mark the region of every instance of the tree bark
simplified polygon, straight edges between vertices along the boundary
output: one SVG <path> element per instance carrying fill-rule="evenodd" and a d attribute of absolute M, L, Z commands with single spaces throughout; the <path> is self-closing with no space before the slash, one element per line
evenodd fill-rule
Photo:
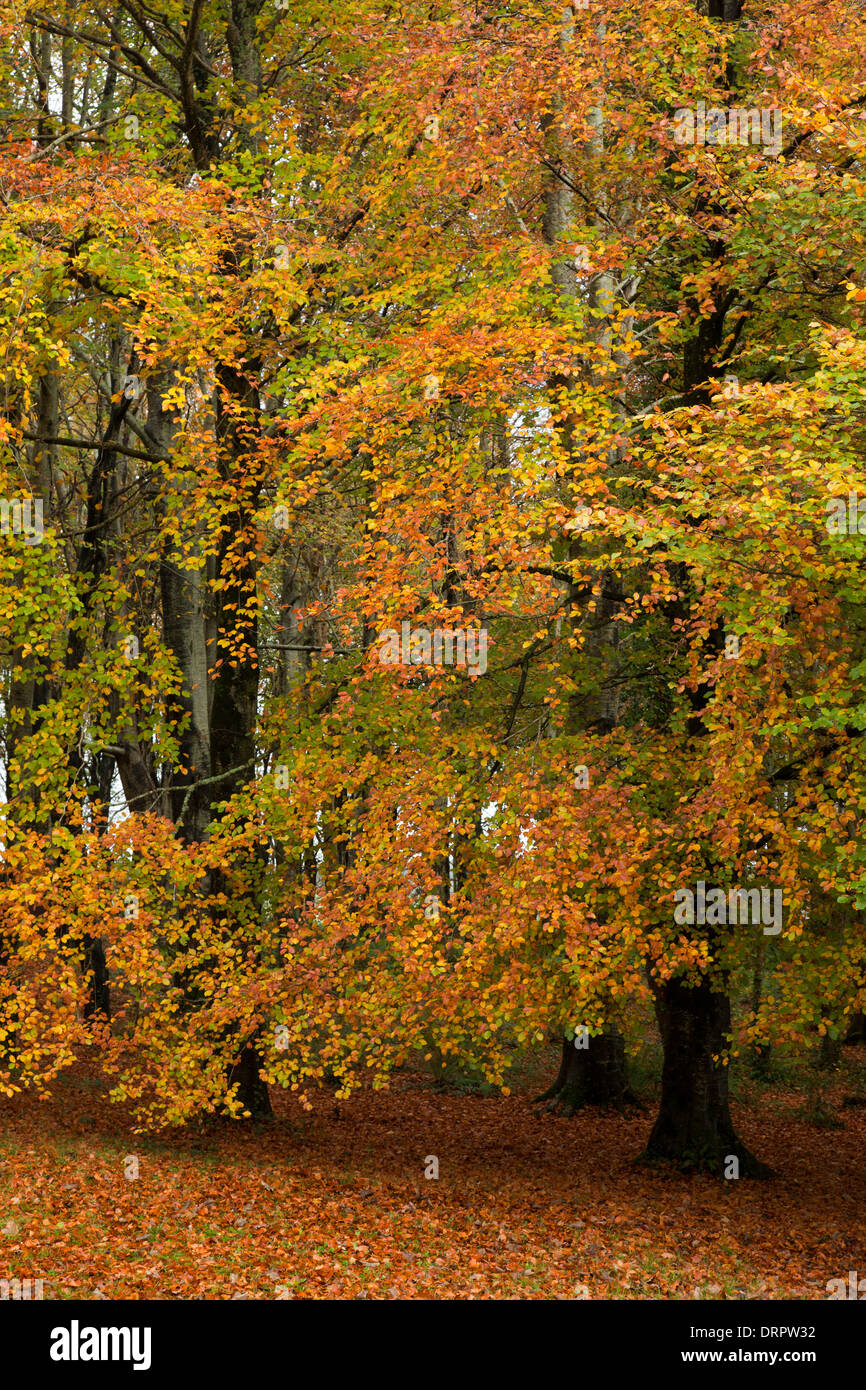
<path fill-rule="evenodd" d="M 181 537 L 165 542 L 160 560 L 161 605 L 164 635 L 182 675 L 182 687 L 169 714 L 179 731 L 179 768 L 172 772 L 171 817 L 176 822 L 186 843 L 198 843 L 206 839 L 210 818 L 211 787 L 198 785 L 211 777 L 211 766 L 208 687 L 209 681 L 204 627 L 203 560 L 194 521 Z M 171 453 L 179 421 L 177 411 L 164 409 L 163 396 L 173 381 L 172 374 L 166 371 L 152 377 L 148 384 L 148 430 L 166 457 Z M 190 486 L 180 481 L 179 487 Z"/>
<path fill-rule="evenodd" d="M 730 1001 L 726 992 L 713 990 L 706 977 L 692 987 L 677 977 L 654 987 L 656 1011 L 664 1047 L 661 1098 L 657 1118 L 643 1157 L 646 1161 L 671 1160 L 686 1168 L 702 1169 L 720 1176 L 770 1177 L 772 1171 L 756 1159 L 736 1135 L 729 1111 L 728 1067 L 723 1063 L 731 1027 Z M 737 1172 L 731 1171 L 731 1158 L 737 1159 Z"/>
<path fill-rule="evenodd" d="M 102 939 L 85 934 L 83 938 L 83 964 L 85 972 L 90 978 L 88 991 L 83 1008 L 83 1018 L 88 1021 L 101 1017 L 107 1022 L 110 1018 L 110 1002 L 109 973 Z"/>
<path fill-rule="evenodd" d="M 258 1054 L 254 1045 L 248 1044 L 241 1052 L 238 1060 L 230 1069 L 228 1075 L 229 1086 L 236 1086 L 238 1099 L 252 1119 L 261 1120 L 271 1118 L 273 1113 L 267 1086 L 260 1076 L 260 1067 Z"/>
<path fill-rule="evenodd" d="M 589 1037 L 587 1048 L 576 1047 L 572 1040 L 563 1039 L 560 1068 L 554 1084 L 536 1100 L 547 1101 L 547 1110 L 559 1108 L 569 1117 L 586 1106 L 621 1107 L 636 1100 L 629 1087 L 625 1060 L 624 1041 L 616 1024 L 612 1022 L 601 1034 Z"/>

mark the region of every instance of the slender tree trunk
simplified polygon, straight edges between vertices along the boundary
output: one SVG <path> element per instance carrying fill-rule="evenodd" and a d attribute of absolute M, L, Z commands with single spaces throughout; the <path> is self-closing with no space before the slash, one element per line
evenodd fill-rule
<path fill-rule="evenodd" d="M 203 580 L 204 562 L 200 554 L 201 547 L 194 525 L 182 536 L 165 542 L 160 562 L 161 606 L 165 639 L 182 673 L 182 684 L 169 715 L 178 728 L 179 766 L 172 774 L 171 813 L 186 843 L 198 843 L 206 839 L 210 816 L 211 785 L 199 786 L 211 776 L 207 651 L 205 640 Z M 180 424 L 176 411 L 164 409 L 163 398 L 174 377 L 166 371 L 148 381 L 148 430 L 166 457 L 172 452 L 174 435 Z"/>
<path fill-rule="evenodd" d="M 757 1017 L 763 994 L 764 936 L 759 934 L 756 944 L 752 986 L 751 1006 L 753 1017 Z M 770 1058 L 771 1050 L 769 1044 L 757 1042 L 752 1045 L 751 1055 L 752 1067 L 757 1076 L 766 1076 L 769 1071 Z"/>
<path fill-rule="evenodd" d="M 43 525 L 52 523 L 52 493 L 58 465 L 57 446 L 51 442 L 58 437 L 60 412 L 60 385 L 56 362 L 48 365 L 39 382 L 38 411 L 33 430 L 36 438 L 30 449 L 31 472 L 37 495 L 43 507 Z M 22 681 L 14 683 L 11 691 L 8 750 L 10 758 L 19 745 L 36 732 L 50 694 L 47 683 L 35 672 L 32 659 L 22 659 L 20 664 L 34 672 Z M 102 939 L 84 932 L 80 941 L 82 969 L 87 985 L 82 1011 L 85 1020 L 110 1017 L 109 976 Z M 103 569 L 106 543 L 104 531 L 100 538 L 91 540 L 85 564 L 78 566 L 85 582 L 86 604 L 90 606 L 96 577 Z M 111 467 L 110 462 L 87 493 L 88 527 L 98 525 L 97 513 L 101 511 L 103 523 L 107 524 L 107 501 Z M 69 760 L 73 767 L 82 767 L 83 761 L 79 748 L 80 738 L 75 741 Z M 64 76 L 71 56 L 67 45 L 64 49 Z M 78 646 L 75 666 L 83 659 L 83 646 Z M 68 95 L 64 85 L 64 103 Z M 115 353 L 119 353 L 119 344 L 115 344 Z M 67 670 L 73 668 L 67 660 Z M 99 503 L 94 505 L 98 493 Z"/>
<path fill-rule="evenodd" d="M 83 1009 L 83 1018 L 89 1022 L 101 1017 L 108 1021 L 111 1013 L 109 979 L 106 956 L 102 939 L 85 934 L 83 938 L 83 964 L 85 972 L 90 976 L 89 988 Z"/>
<path fill-rule="evenodd" d="M 88 479 L 86 498 L 86 523 L 76 567 L 76 580 L 82 611 L 69 630 L 65 660 L 66 673 L 77 672 L 84 663 L 87 651 L 88 635 L 84 619 L 91 617 L 100 582 L 109 566 L 111 510 L 111 500 L 115 482 L 117 455 L 110 443 L 118 439 L 130 403 L 123 396 L 119 402 L 111 404 L 103 443 L 100 447 Z M 83 967 L 89 978 L 88 992 L 83 1008 L 84 1018 L 110 1015 L 106 961 L 102 941 L 85 933 L 81 941 Z M 112 344 L 110 388 L 113 395 L 122 375 L 123 340 L 118 336 Z M 81 769 L 84 761 L 81 749 L 84 726 L 81 722 L 69 757 L 69 764 L 74 771 Z M 56 435 L 56 402 L 51 427 Z M 135 354 L 129 358 L 129 367 L 134 370 Z"/>
<path fill-rule="evenodd" d="M 230 662 L 222 658 L 214 681 L 210 713 L 210 752 L 213 774 L 220 777 L 218 797 L 226 800 L 254 776 L 258 689 L 258 621 L 254 605 L 257 569 L 251 536 L 261 481 L 254 475 L 248 475 L 227 518 L 227 533 L 218 558 L 219 574 L 225 579 L 218 616 L 220 636 L 238 644 L 239 652 Z M 234 406 L 247 424 L 258 419 L 259 396 L 251 381 L 259 365 L 250 359 L 247 376 L 230 364 L 220 364 L 217 370 L 219 389 L 216 423 L 221 472 L 226 482 L 236 482 L 243 472 L 250 438 L 231 413 Z M 259 1060 L 254 1037 L 243 1040 L 238 1058 L 228 1073 L 229 1084 L 237 1086 L 237 1098 L 253 1119 L 271 1117 L 272 1110 L 266 1085 L 259 1078 Z M 240 891 L 223 870 L 212 874 L 212 894 L 224 894 L 232 904 Z M 249 538 L 242 556 L 236 548 L 241 537 Z"/>
<path fill-rule="evenodd" d="M 620 1105 L 633 1098 L 628 1082 L 623 1041 L 615 1020 L 610 1018 L 601 1034 L 588 1038 L 588 1048 L 577 1048 L 564 1038 L 560 1071 L 551 1088 L 538 1099 L 547 1100 L 549 1110 L 561 1106 L 569 1116 L 585 1105 Z M 595 604 L 584 634 L 582 664 L 599 672 L 597 684 L 590 691 L 578 691 L 569 700 L 566 733 L 584 733 L 590 737 L 603 736 L 614 730 L 619 716 L 616 686 L 611 677 L 616 669 L 618 633 L 613 595 L 617 581 L 611 569 L 602 570 Z M 557 176 L 554 169 L 567 167 L 572 150 L 552 118 L 547 118 L 545 131 L 548 157 L 542 232 L 545 243 L 561 252 L 551 265 L 551 277 L 561 300 L 575 299 L 581 293 L 574 265 L 575 194 L 568 180 Z M 630 362 L 615 344 L 611 320 L 615 297 L 615 279 L 609 272 L 593 275 L 587 293 L 589 305 L 606 313 L 598 329 L 598 343 L 610 359 L 610 368 L 599 373 L 597 384 L 604 390 L 616 382 L 620 388 Z M 580 585 L 564 585 L 567 620 L 576 630 L 580 626 Z M 600 107 L 590 121 L 592 132 L 587 147 L 599 162 L 604 155 L 604 135 Z M 569 8 L 564 12 L 559 43 L 565 53 L 573 40 L 573 11 Z M 569 563 L 584 558 L 585 545 L 574 535 L 564 542 Z M 571 422 L 566 418 L 561 429 L 568 451 L 577 454 Z M 555 376 L 549 382 L 552 397 L 569 385 L 567 377 Z M 617 450 L 611 450 L 610 465 L 618 463 Z M 571 498 L 576 508 L 582 504 L 579 492 Z M 603 223 L 603 209 L 596 220 Z"/>

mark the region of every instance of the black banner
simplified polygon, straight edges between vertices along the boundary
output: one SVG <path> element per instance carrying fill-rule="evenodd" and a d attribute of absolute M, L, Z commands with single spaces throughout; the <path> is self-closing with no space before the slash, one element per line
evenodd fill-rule
<path fill-rule="evenodd" d="M 133 1384 L 154 1378 L 162 1384 L 178 1375 L 227 1377 L 278 1375 L 288 1381 L 309 1380 L 311 1357 L 323 1376 L 375 1361 L 383 1370 L 430 1377 L 478 1369 L 487 1379 L 501 1367 L 515 1375 L 514 1353 L 519 1345 L 539 1368 L 574 1348 L 574 1375 L 582 1380 L 599 1373 L 601 1362 L 607 1375 L 680 1370 L 697 1384 L 708 1370 L 761 1367 L 771 1379 L 797 1368 L 825 1378 L 861 1361 L 866 1323 L 856 1309 L 839 1305 L 861 1298 L 795 1302 L 611 1302 L 576 1299 L 566 1311 L 558 1303 L 378 1302 L 275 1301 L 86 1303 L 9 1300 L 0 1303 L 0 1333 L 7 1356 L 13 1346 L 23 1369 L 57 1384 L 132 1377 Z"/>

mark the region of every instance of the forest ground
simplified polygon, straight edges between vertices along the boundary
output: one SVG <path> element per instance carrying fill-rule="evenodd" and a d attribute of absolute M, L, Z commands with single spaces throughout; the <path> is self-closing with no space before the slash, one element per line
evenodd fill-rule
<path fill-rule="evenodd" d="M 135 1135 L 129 1115 L 106 1101 L 104 1080 L 85 1063 L 60 1077 L 50 1101 L 24 1095 L 0 1102 L 0 1277 L 43 1278 L 45 1299 L 506 1298 L 827 1298 L 827 1280 L 866 1270 L 866 1072 L 861 1049 L 845 1048 L 842 1070 L 823 1083 L 819 1104 L 804 1105 L 804 1086 L 765 1086 L 732 1077 L 734 1121 L 748 1146 L 779 1172 L 773 1182 L 728 1181 L 634 1166 L 653 1124 L 652 1087 L 644 1089 L 645 1108 L 564 1118 L 529 1103 L 557 1070 L 557 1050 L 548 1046 L 529 1058 L 510 1097 L 436 1090 L 429 1076 L 403 1072 L 386 1092 L 363 1091 L 336 1103 L 332 1089 L 313 1093 L 311 1112 L 283 1093 L 274 1093 L 275 1122 L 263 1127 L 217 1123 L 147 1138 Z M 439 1180 L 424 1178 L 425 1160 L 439 1159 Z M 138 1158 L 139 1178 L 124 1177 L 130 1155 Z"/>

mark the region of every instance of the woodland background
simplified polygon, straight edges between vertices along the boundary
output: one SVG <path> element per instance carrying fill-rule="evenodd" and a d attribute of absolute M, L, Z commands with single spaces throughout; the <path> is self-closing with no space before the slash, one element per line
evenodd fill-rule
<path fill-rule="evenodd" d="M 826 1281 L 855 1269 L 862 1228 L 866 952 L 864 542 L 855 518 L 866 481 L 865 15 L 857 4 L 589 0 L 588 5 L 211 0 L 30 5 L 5 0 L 0 11 L 0 498 L 0 727 L 4 788 L 0 874 L 0 1240 L 11 1273 L 45 1274 L 56 1296 L 545 1296 L 825 1296 Z M 696 884 L 782 890 L 783 929 L 675 922 L 675 893 Z M 488 669 L 380 662 L 381 634 L 402 624 L 487 633 Z M 699 107 L 777 113 L 782 145 L 677 142 L 676 112 Z M 852 499 L 855 524 L 842 534 L 826 521 L 834 498 Z"/>

